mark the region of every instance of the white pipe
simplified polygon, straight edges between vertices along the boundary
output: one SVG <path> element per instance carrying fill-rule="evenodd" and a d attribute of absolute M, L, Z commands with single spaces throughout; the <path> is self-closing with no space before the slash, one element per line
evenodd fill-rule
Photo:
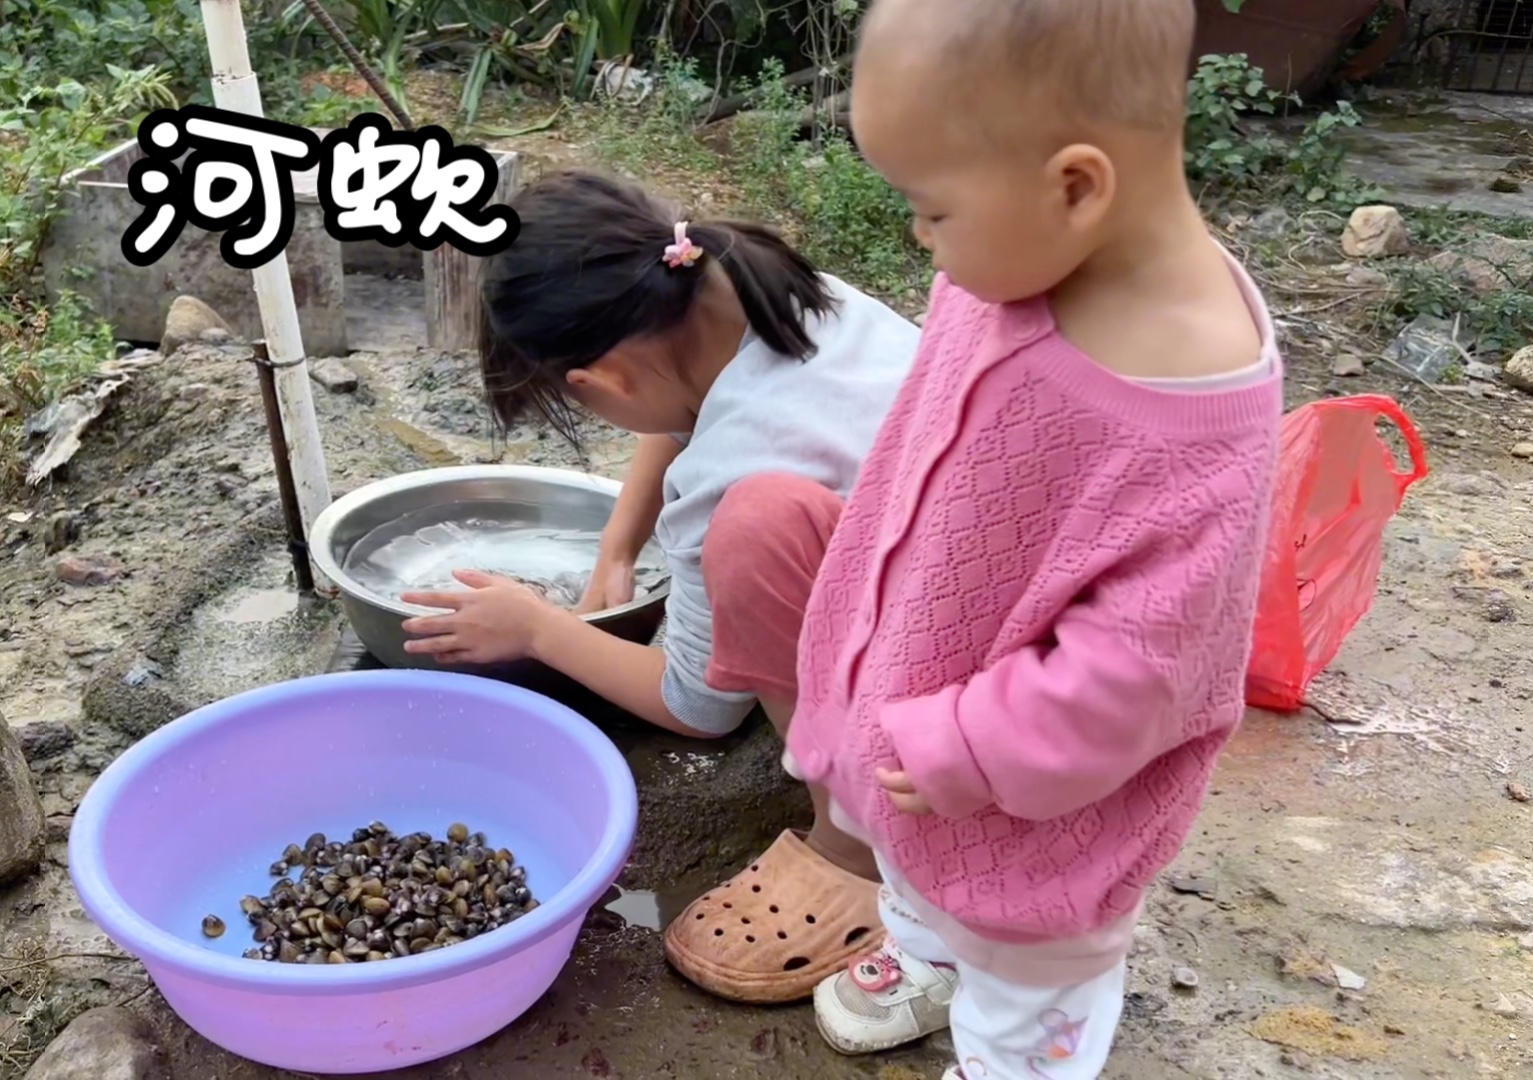
<path fill-rule="evenodd" d="M 275 371 L 275 384 L 304 531 L 307 537 L 316 518 L 331 501 L 325 457 L 310 390 L 310 379 L 285 250 L 252 273 L 265 339 Z M 214 102 L 219 108 L 259 117 L 264 115 L 257 77 L 251 68 L 240 0 L 200 0 L 209 52 Z M 315 586 L 322 595 L 336 596 L 336 588 L 315 568 Z"/>

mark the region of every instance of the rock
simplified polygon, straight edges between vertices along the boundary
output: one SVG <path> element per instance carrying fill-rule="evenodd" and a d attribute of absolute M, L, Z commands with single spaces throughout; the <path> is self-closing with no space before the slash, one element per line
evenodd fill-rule
<path fill-rule="evenodd" d="M 110 556 L 97 556 L 75 555 L 61 558 L 55 568 L 57 577 L 64 583 L 81 586 L 98 586 L 110 584 L 121 578 L 126 571 L 125 565 L 119 560 Z"/>
<path fill-rule="evenodd" d="M 145 1080 L 162 1074 L 158 1050 L 146 1022 L 124 1008 L 106 1007 L 92 1009 L 80 1014 L 48 1047 L 26 1074 L 25 1080 Z"/>
<path fill-rule="evenodd" d="M 227 344 L 233 340 L 233 334 L 223 326 L 214 325 L 202 330 L 197 339 L 204 343 L 212 345 L 220 345 Z"/>
<path fill-rule="evenodd" d="M 1345 281 L 1347 285 L 1357 288 L 1383 288 L 1389 286 L 1390 280 L 1386 274 L 1374 268 L 1365 266 L 1353 266 L 1348 270 Z"/>
<path fill-rule="evenodd" d="M 25 759 L 29 762 L 35 762 L 61 754 L 75 743 L 76 736 L 74 730 L 62 721 L 34 721 L 21 726 L 16 732 L 16 738 Z"/>
<path fill-rule="evenodd" d="M 35 871 L 43 853 L 44 815 L 23 750 L 5 719 L 0 714 L 0 885 Z"/>
<path fill-rule="evenodd" d="M 1516 621 L 1516 610 L 1510 598 L 1505 593 L 1495 589 L 1485 600 L 1482 613 L 1486 621 L 1494 623 L 1510 623 Z"/>
<path fill-rule="evenodd" d="M 1172 976 L 1172 984 L 1174 988 L 1181 990 L 1193 990 L 1199 985 L 1199 977 L 1195 971 L 1189 967 L 1181 966 L 1175 969 Z"/>
<path fill-rule="evenodd" d="M 1508 782 L 1506 785 L 1506 792 L 1509 798 L 1516 802 L 1525 804 L 1533 801 L 1533 797 L 1525 786 L 1516 782 Z"/>
<path fill-rule="evenodd" d="M 1503 375 L 1501 369 L 1494 365 L 1471 359 L 1464 363 L 1463 374 L 1467 380 L 1493 383 L 1499 381 Z"/>
<path fill-rule="evenodd" d="M 1272 206 L 1257 214 L 1249 223 L 1248 228 L 1254 236 L 1264 239 L 1276 239 L 1293 235 L 1296 226 L 1293 217 L 1283 206 Z"/>
<path fill-rule="evenodd" d="M 1333 963 L 1331 967 L 1338 987 L 1344 990 L 1361 991 L 1366 987 L 1367 981 L 1364 977 L 1344 967 Z"/>
<path fill-rule="evenodd" d="M 1442 478 L 1441 482 L 1444 489 L 1455 495 L 1477 497 L 1491 497 L 1497 495 L 1503 490 L 1503 486 L 1498 478 L 1469 474 L 1450 474 Z"/>
<path fill-rule="evenodd" d="M 1489 185 L 1489 190 L 1495 193 L 1509 194 L 1522 192 L 1522 184 L 1512 176 L 1502 175 L 1493 179 Z"/>
<path fill-rule="evenodd" d="M 1398 334 L 1383 353 L 1386 359 L 1431 384 L 1439 383 L 1449 370 L 1463 363 L 1465 350 L 1474 342 L 1466 337 L 1466 331 L 1452 321 L 1420 314 Z"/>
<path fill-rule="evenodd" d="M 309 372 L 312 380 L 332 393 L 343 394 L 354 392 L 358 388 L 359 382 L 357 374 L 349 367 L 340 361 L 332 359 L 320 359 L 309 364 Z"/>
<path fill-rule="evenodd" d="M 1507 995 L 1503 994 L 1498 996 L 1497 1000 L 1489 1007 L 1489 1011 L 1498 1016 L 1506 1018 L 1514 1018 L 1520 1015 L 1520 1009 Z"/>
<path fill-rule="evenodd" d="M 1533 442 L 1521 442 L 1516 444 L 1511 448 L 1510 452 L 1513 457 L 1521 459 L 1533 459 Z"/>
<path fill-rule="evenodd" d="M 152 660 L 146 659 L 133 664 L 125 674 L 123 678 L 124 684 L 133 687 L 140 687 L 163 678 L 163 671 L 160 665 Z"/>
<path fill-rule="evenodd" d="M 1404 255 L 1410 251 L 1409 233 L 1402 214 L 1395 207 L 1378 205 L 1361 207 L 1353 212 L 1342 237 L 1342 247 L 1345 254 L 1353 258 L 1371 258 Z"/>
<path fill-rule="evenodd" d="M 220 330 L 231 338 L 232 331 L 222 317 L 208 305 L 192 296 L 183 295 L 176 298 L 170 306 L 160 344 L 160 352 L 168 357 L 184 345 L 201 340 L 204 333 L 210 330 Z"/>
<path fill-rule="evenodd" d="M 80 531 L 78 519 L 68 510 L 52 514 L 46 526 L 44 536 L 44 547 L 47 554 L 56 554 L 66 548 L 78 538 Z"/>
<path fill-rule="evenodd" d="M 1196 877 L 1176 877 L 1169 880 L 1170 887 L 1177 893 L 1187 895 L 1213 896 L 1217 888 L 1217 882 L 1210 878 Z"/>
<path fill-rule="evenodd" d="M 1533 932 L 1525 935 L 1518 939 L 1519 947 L 1525 951 L 1533 952 Z"/>
<path fill-rule="evenodd" d="M 1366 373 L 1366 365 L 1363 359 L 1355 354 L 1343 353 L 1332 364 L 1332 375 L 1339 377 L 1357 377 Z"/>
<path fill-rule="evenodd" d="M 1533 345 L 1519 350 L 1506 364 L 1502 372 L 1502 378 L 1508 385 L 1525 392 L 1533 393 Z"/>
<path fill-rule="evenodd" d="M 1533 273 L 1533 240 L 1519 240 L 1486 233 L 1475 238 L 1458 250 L 1442 252 L 1428 260 L 1429 265 L 1456 278 L 1479 293 L 1484 294 L 1520 289 Z"/>

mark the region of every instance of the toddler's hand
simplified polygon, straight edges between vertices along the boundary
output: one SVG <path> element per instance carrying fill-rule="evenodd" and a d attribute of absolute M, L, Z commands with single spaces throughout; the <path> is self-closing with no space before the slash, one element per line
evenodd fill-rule
<path fill-rule="evenodd" d="M 472 570 L 458 570 L 453 575 L 470 589 L 463 591 L 406 594 L 400 598 L 406 603 L 448 610 L 443 614 L 405 619 L 401 628 L 419 638 L 405 642 L 406 652 L 432 655 L 442 665 L 483 664 L 513 661 L 530 655 L 540 627 L 560 610 L 532 590 L 512 580 Z"/>
<path fill-rule="evenodd" d="M 880 768 L 875 770 L 875 777 L 880 786 L 886 791 L 896 808 L 903 812 L 915 815 L 930 815 L 933 811 L 932 806 L 924 796 L 917 792 L 908 774 L 903 771 L 893 771 Z"/>

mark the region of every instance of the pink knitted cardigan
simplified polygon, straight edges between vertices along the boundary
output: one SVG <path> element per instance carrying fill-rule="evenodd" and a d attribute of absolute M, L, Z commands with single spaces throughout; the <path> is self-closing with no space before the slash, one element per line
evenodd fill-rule
<path fill-rule="evenodd" d="M 939 277 L 916 363 L 875 443 L 828 550 L 807 610 L 799 648 L 800 695 L 787 746 L 808 780 L 821 783 L 921 895 L 980 934 L 1002 940 L 1059 939 L 1093 932 L 1133 911 L 1156 873 L 1175 856 L 1199 808 L 1218 753 L 1242 718 L 1242 690 L 1276 460 L 1283 386 L 1271 322 L 1253 283 L 1234 267 L 1262 332 L 1273 375 L 1243 388 L 1203 394 L 1171 393 L 1124 380 L 1091 361 L 1057 334 L 1046 300 L 1002 307 L 982 303 Z M 937 811 L 925 817 L 899 813 L 873 779 L 879 766 L 906 769 Z"/>

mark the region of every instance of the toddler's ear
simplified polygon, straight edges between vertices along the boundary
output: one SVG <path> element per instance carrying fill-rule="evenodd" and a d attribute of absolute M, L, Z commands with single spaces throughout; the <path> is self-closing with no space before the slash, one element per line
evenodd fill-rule
<path fill-rule="evenodd" d="M 1051 186 L 1059 193 L 1070 227 L 1083 231 L 1094 229 L 1106 218 L 1116 194 L 1116 173 L 1112 161 L 1101 148 L 1089 144 L 1073 144 L 1059 151 L 1048 163 L 1047 170 Z"/>

